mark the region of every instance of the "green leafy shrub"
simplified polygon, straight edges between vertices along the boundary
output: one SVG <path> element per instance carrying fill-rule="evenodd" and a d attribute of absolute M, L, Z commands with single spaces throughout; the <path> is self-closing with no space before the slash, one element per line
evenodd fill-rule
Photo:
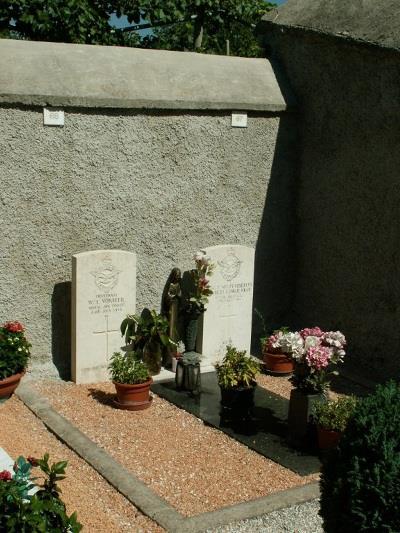
<path fill-rule="evenodd" d="M 0 472 L 0 531 L 10 533 L 41 533 L 46 532 L 77 533 L 83 528 L 77 521 L 76 512 L 68 517 L 65 506 L 60 497 L 61 489 L 57 486 L 57 482 L 65 478 L 66 460 L 49 465 L 49 455 L 45 454 L 43 458 L 39 459 L 19 457 L 14 466 L 14 475 L 7 471 Z M 32 495 L 32 491 L 35 487 L 31 480 L 37 482 L 37 478 L 31 478 L 31 472 L 32 466 L 38 466 L 44 475 L 44 480 L 38 491 Z"/>
<path fill-rule="evenodd" d="M 22 372 L 26 368 L 30 355 L 30 345 L 25 336 L 25 331 L 23 325 L 16 321 L 10 321 L 3 324 L 0 328 L 0 380 L 4 379 L 18 373 Z"/>
<path fill-rule="evenodd" d="M 314 406 L 313 419 L 317 426 L 330 431 L 344 432 L 349 420 L 353 413 L 356 406 L 357 399 L 353 396 L 348 397 L 339 397 L 336 401 L 323 402 L 319 402 Z"/>
<path fill-rule="evenodd" d="M 218 383 L 222 388 L 226 389 L 238 387 L 250 387 L 255 380 L 256 375 L 260 372 L 260 364 L 250 357 L 246 355 L 246 351 L 238 351 L 235 347 L 228 345 L 226 349 L 226 353 L 223 359 L 222 363 L 215 364 L 216 371 L 217 375 Z"/>
<path fill-rule="evenodd" d="M 147 367 L 140 358 L 136 352 L 132 351 L 129 351 L 124 354 L 120 352 L 116 352 L 111 356 L 111 360 L 108 368 L 111 375 L 112 381 L 123 384 L 138 384 L 146 382 L 149 378 L 149 372 Z"/>
<path fill-rule="evenodd" d="M 126 344 L 131 346 L 134 351 L 139 354 L 152 375 L 160 372 L 161 366 L 162 354 L 163 350 L 171 346 L 176 346 L 175 342 L 168 336 L 169 324 L 167 318 L 151 310 L 145 308 L 140 315 L 128 315 L 122 322 L 120 327 L 121 333 L 125 338 Z"/>
<path fill-rule="evenodd" d="M 391 380 L 386 385 L 378 386 L 375 393 L 359 401 L 337 448 L 323 459 L 321 479 L 321 513 L 324 523 L 324 529 L 327 533 L 346 532 L 359 532 L 394 533 L 400 530 L 400 386 Z"/>

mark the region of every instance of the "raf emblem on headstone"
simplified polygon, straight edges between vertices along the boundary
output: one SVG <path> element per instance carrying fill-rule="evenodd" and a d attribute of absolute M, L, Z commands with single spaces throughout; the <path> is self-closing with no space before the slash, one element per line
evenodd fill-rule
<path fill-rule="evenodd" d="M 222 261 L 217 261 L 220 268 L 220 272 L 223 278 L 227 281 L 232 281 L 239 274 L 242 261 L 236 256 L 233 249 L 231 249 Z"/>
<path fill-rule="evenodd" d="M 108 292 L 112 290 L 117 284 L 119 279 L 119 275 L 121 271 L 117 270 L 112 264 L 111 258 L 107 255 L 102 261 L 100 268 L 96 271 L 92 271 L 91 273 L 94 277 L 96 286 L 101 290 Z"/>

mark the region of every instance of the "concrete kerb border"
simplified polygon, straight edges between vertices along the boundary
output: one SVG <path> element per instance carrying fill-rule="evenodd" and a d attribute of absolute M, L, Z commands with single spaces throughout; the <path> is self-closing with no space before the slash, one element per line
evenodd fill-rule
<path fill-rule="evenodd" d="M 21 383 L 16 392 L 19 398 L 44 424 L 52 433 L 97 471 L 100 475 L 143 513 L 169 532 L 174 533 L 193 533 L 266 514 L 278 510 L 310 501 L 319 497 L 319 483 L 315 482 L 283 491 L 267 496 L 191 517 L 185 517 L 135 476 L 131 474 L 118 462 L 60 414 L 52 408 L 48 401 L 35 392 L 27 383 Z"/>

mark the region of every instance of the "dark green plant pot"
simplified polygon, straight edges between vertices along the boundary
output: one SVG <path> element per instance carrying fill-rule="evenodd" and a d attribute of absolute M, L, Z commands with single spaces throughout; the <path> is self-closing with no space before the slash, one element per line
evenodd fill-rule
<path fill-rule="evenodd" d="M 312 420 L 312 414 L 316 403 L 327 401 L 327 397 L 324 393 L 306 394 L 297 389 L 293 389 L 290 396 L 288 416 L 288 442 L 295 447 L 305 449 L 315 449 L 317 445 L 316 427 Z"/>
<path fill-rule="evenodd" d="M 225 408 L 236 410 L 247 411 L 253 408 L 254 404 L 254 395 L 256 384 L 254 384 L 250 387 L 224 388 L 220 387 L 221 393 L 221 405 Z"/>

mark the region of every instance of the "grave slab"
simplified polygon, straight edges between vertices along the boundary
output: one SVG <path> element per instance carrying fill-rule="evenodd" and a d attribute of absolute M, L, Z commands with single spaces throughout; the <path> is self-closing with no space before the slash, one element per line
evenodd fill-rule
<path fill-rule="evenodd" d="M 136 291 L 136 254 L 120 250 L 99 250 L 80 253 L 73 256 L 72 261 L 72 380 L 77 383 L 93 383 L 109 380 L 107 368 L 111 354 L 120 350 L 123 343 L 119 327 L 124 317 L 129 313 L 135 313 Z"/>
<path fill-rule="evenodd" d="M 12 473 L 13 472 L 13 468 L 14 462 L 13 460 L 7 453 L 4 449 L 0 447 L 0 471 L 6 470 L 11 472 Z"/>
<path fill-rule="evenodd" d="M 202 354 L 202 365 L 207 368 L 221 358 L 225 351 L 226 345 L 230 343 L 240 350 L 245 350 L 250 354 L 250 345 L 251 339 L 254 268 L 254 248 L 238 245 L 219 245 L 210 247 L 205 250 L 215 265 L 215 270 L 209 282 L 214 293 L 209 300 L 206 312 L 202 315 L 196 347 L 197 351 Z"/>
<path fill-rule="evenodd" d="M 288 446 L 286 441 L 287 427 L 288 400 L 287 400 L 259 386 L 255 390 L 255 405 L 251 417 L 245 420 L 229 421 L 222 410 L 220 403 L 220 392 L 215 372 L 201 374 L 201 394 L 195 397 L 186 392 L 176 390 L 174 381 L 153 384 L 151 389 L 154 393 L 201 419 L 206 423 L 218 429 L 262 455 L 303 476 L 319 472 L 320 464 L 318 457 L 309 453 L 301 452 Z"/>
<path fill-rule="evenodd" d="M 14 465 L 14 461 L 3 448 L 0 447 L 0 472 L 4 470 L 10 471 L 9 472 L 13 475 L 14 475 L 13 470 Z M 39 489 L 37 486 L 35 486 L 29 490 L 27 494 L 31 495 L 35 494 Z"/>

